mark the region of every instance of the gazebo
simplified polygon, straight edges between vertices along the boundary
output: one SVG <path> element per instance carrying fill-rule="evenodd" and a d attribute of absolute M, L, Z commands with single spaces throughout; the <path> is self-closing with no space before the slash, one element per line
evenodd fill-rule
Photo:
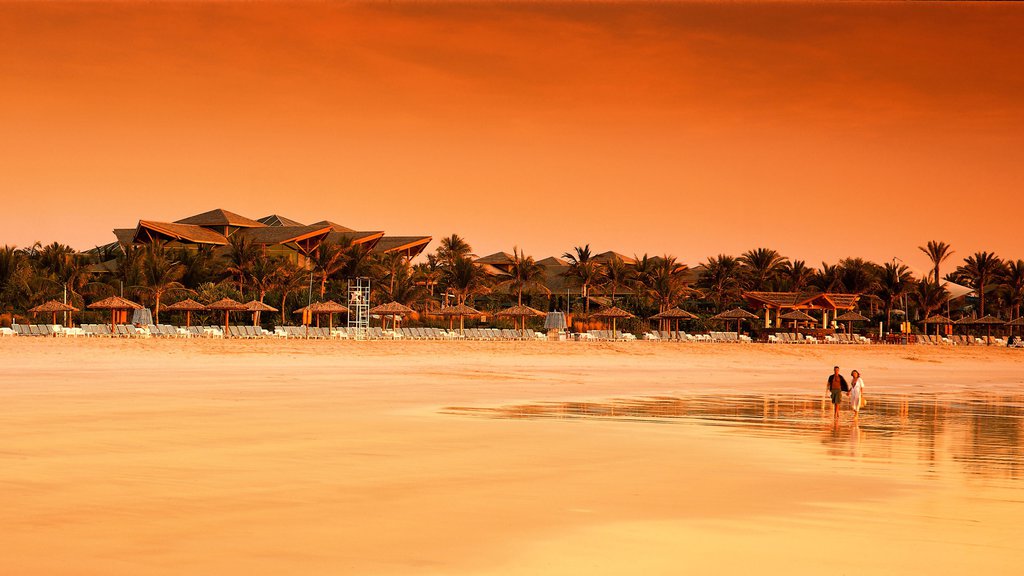
<path fill-rule="evenodd" d="M 116 334 L 117 313 L 143 308 L 140 304 L 131 301 L 118 296 L 112 296 L 94 303 L 87 306 L 88 309 L 107 310 L 111 310 L 111 334 Z"/>
<path fill-rule="evenodd" d="M 247 310 L 245 305 L 230 298 L 224 298 L 222 299 L 207 305 L 207 310 L 224 311 L 224 336 L 225 338 L 229 337 L 229 316 L 231 311 L 243 311 Z"/>
<path fill-rule="evenodd" d="M 57 323 L 56 318 L 58 313 L 67 312 L 77 312 L 79 309 L 71 305 L 55 300 L 50 300 L 46 302 L 30 309 L 28 311 L 34 314 L 41 313 L 52 313 L 52 324 L 56 325 Z"/>
<path fill-rule="evenodd" d="M 729 321 L 734 320 L 736 321 L 736 331 L 738 335 L 740 331 L 740 324 L 742 320 L 748 320 L 757 319 L 758 316 L 740 308 L 734 308 L 734 309 L 723 312 L 711 318 L 713 320 Z"/>
<path fill-rule="evenodd" d="M 397 318 L 414 312 L 414 310 L 398 302 L 393 301 L 371 308 L 368 312 L 369 314 L 380 315 L 382 318 L 382 328 L 384 325 L 384 319 L 389 316 L 391 316 L 393 321 L 393 329 L 396 324 Z"/>
<path fill-rule="evenodd" d="M 853 293 L 811 292 L 785 292 L 749 291 L 742 294 L 747 303 L 755 309 L 765 309 L 765 328 L 771 327 L 771 312 L 775 310 L 775 327 L 781 327 L 781 315 L 787 310 L 822 310 L 822 327 L 827 329 L 829 312 L 835 315 L 841 310 L 849 311 L 854 310 L 861 295 Z"/>
<path fill-rule="evenodd" d="M 612 322 L 612 329 L 613 335 L 616 331 L 616 320 L 622 318 L 632 318 L 636 317 L 632 313 L 614 306 L 603 309 L 592 315 L 596 318 L 601 318 L 610 319 Z"/>
<path fill-rule="evenodd" d="M 669 309 L 652 316 L 648 319 L 663 321 L 674 321 L 675 334 L 678 336 L 679 320 L 694 319 L 698 319 L 698 316 L 674 306 L 673 308 Z"/>
<path fill-rule="evenodd" d="M 513 318 L 514 323 L 518 318 L 522 323 L 521 329 L 525 329 L 525 322 L 526 318 L 535 317 L 540 317 L 545 316 L 545 313 L 525 305 L 517 305 L 500 311 L 494 315 L 498 317 L 508 317 Z"/>
<path fill-rule="evenodd" d="M 206 306 L 189 298 L 164 307 L 164 311 L 184 311 L 186 314 L 186 328 L 190 328 L 191 314 L 194 311 L 203 311 L 207 310 Z"/>
<path fill-rule="evenodd" d="M 481 312 L 471 307 L 464 304 L 457 304 L 459 305 L 442 307 L 438 313 L 449 318 L 450 324 L 449 330 L 453 330 L 453 323 L 454 317 L 459 317 L 460 321 L 460 334 L 464 334 L 464 319 L 467 315 L 471 317 L 482 316 Z"/>
<path fill-rule="evenodd" d="M 278 309 L 257 300 L 253 300 L 244 304 L 245 309 L 252 312 L 253 322 L 253 326 L 257 326 L 257 319 L 260 312 L 277 312 Z"/>

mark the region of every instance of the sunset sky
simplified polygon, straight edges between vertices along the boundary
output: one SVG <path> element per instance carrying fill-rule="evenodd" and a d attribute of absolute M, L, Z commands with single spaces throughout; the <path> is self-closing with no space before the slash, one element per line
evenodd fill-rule
<path fill-rule="evenodd" d="M 692 266 L 712 255 L 768 246 L 816 265 L 852 254 L 885 261 L 897 256 L 924 268 L 917 246 L 936 238 L 954 244 L 957 259 L 981 249 L 1024 259 L 1024 6 L 1007 4 L 863 3 L 512 4 L 209 3 L 155 4 L 0 4 L 0 244 L 61 241 L 83 249 L 112 240 L 111 228 L 134 226 L 139 218 L 169 221 L 219 206 L 255 218 L 274 212 L 305 222 L 327 218 L 356 229 L 382 229 L 392 234 L 463 235 L 481 255 L 518 246 L 539 259 L 589 242 L 595 250 L 675 255 Z"/>

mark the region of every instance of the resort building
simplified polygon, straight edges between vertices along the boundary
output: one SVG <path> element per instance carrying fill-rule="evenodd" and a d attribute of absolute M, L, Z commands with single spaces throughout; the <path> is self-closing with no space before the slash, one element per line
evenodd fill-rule
<path fill-rule="evenodd" d="M 275 213 L 255 220 L 223 209 L 215 209 L 171 222 L 140 219 L 135 227 L 114 229 L 115 241 L 99 249 L 103 253 L 110 254 L 129 245 L 143 245 L 156 241 L 165 242 L 169 248 L 197 248 L 201 246 L 211 246 L 218 250 L 227 250 L 233 241 L 243 238 L 258 246 L 267 254 L 285 257 L 300 265 L 305 265 L 309 258 L 323 243 L 347 243 L 363 245 L 375 253 L 400 253 L 411 259 L 421 253 L 431 241 L 431 236 L 386 236 L 383 231 L 358 231 L 327 220 L 307 225 Z"/>

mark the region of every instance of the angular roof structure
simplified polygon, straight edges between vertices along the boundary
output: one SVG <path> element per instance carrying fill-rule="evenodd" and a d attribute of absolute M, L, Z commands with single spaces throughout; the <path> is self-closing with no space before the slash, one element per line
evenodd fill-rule
<path fill-rule="evenodd" d="M 145 242 L 150 242 L 154 240 L 176 240 L 199 244 L 224 245 L 228 243 L 227 239 L 224 235 L 201 226 L 181 223 L 169 223 L 140 220 L 132 241 Z"/>
<path fill-rule="evenodd" d="M 432 236 L 383 236 L 374 247 L 375 252 L 391 253 L 392 252 L 404 252 L 411 258 L 421 253 L 432 239 Z"/>
<path fill-rule="evenodd" d="M 266 226 L 265 224 L 219 208 L 195 215 L 176 221 L 177 224 L 188 224 L 200 226 L 215 226 L 254 227 L 262 227 Z"/>
<path fill-rule="evenodd" d="M 503 251 L 500 251 L 493 254 L 476 259 L 474 262 L 478 264 L 487 264 L 495 266 L 500 266 L 511 265 L 513 262 L 513 255 Z"/>
<path fill-rule="evenodd" d="M 751 291 L 744 292 L 742 296 L 753 307 L 766 307 L 776 309 L 821 309 L 850 310 L 854 309 L 861 294 L 836 293 L 778 292 Z"/>
<path fill-rule="evenodd" d="M 304 226 L 304 224 L 278 214 L 273 214 L 257 219 L 257 221 L 268 226 L 274 227 L 279 226 Z"/>

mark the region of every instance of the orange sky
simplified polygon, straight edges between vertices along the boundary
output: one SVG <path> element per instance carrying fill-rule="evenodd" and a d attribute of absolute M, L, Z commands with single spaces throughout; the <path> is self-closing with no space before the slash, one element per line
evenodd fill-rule
<path fill-rule="evenodd" d="M 462 234 L 480 255 L 517 245 L 539 258 L 588 242 L 598 251 L 670 253 L 693 265 L 710 255 L 767 246 L 814 263 L 856 254 L 883 261 L 896 255 L 921 266 L 915 247 L 932 238 L 952 242 L 959 258 L 980 248 L 1024 258 L 1021 218 L 1024 188 L 1024 5 L 879 4 L 380 4 L 44 4 L 0 4 L 0 192 L 4 195 L 0 244 L 59 240 L 83 248 L 111 240 L 110 228 L 132 226 L 140 217 L 171 220 L 219 206 L 255 218 L 274 211 L 305 222 L 328 218 L 358 229 L 383 229 L 393 234 Z"/>

